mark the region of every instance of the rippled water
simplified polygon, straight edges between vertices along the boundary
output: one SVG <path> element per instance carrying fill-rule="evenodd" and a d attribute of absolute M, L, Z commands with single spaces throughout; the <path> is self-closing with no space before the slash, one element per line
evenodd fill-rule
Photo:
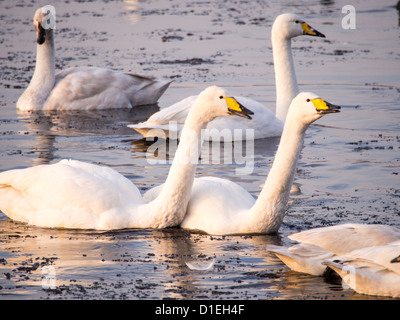
<path fill-rule="evenodd" d="M 399 203 L 400 199 L 399 178 L 400 86 L 399 17 L 394 1 L 351 1 L 356 10 L 356 30 L 344 30 L 341 25 L 343 15 L 340 10 L 349 1 L 201 1 L 161 1 L 80 2 L 58 3 L 57 8 L 56 48 L 58 68 L 80 65 L 94 65 L 168 78 L 175 80 L 156 106 L 139 107 L 133 110 L 91 112 L 18 114 L 14 104 L 32 76 L 35 56 L 34 31 L 30 20 L 38 5 L 27 1 L 1 2 L 0 64 L 2 69 L 0 84 L 0 171 L 54 162 L 65 157 L 110 166 L 129 178 L 143 191 L 164 182 L 170 165 L 149 165 L 145 153 L 151 143 L 140 138 L 127 124 L 142 121 L 161 107 L 167 106 L 212 84 L 224 86 L 234 95 L 246 95 L 274 108 L 275 95 L 270 37 L 270 27 L 275 16 L 282 12 L 297 12 L 311 25 L 326 35 L 326 39 L 301 37 L 295 40 L 293 46 L 297 75 L 301 90 L 313 91 L 329 101 L 343 106 L 342 113 L 326 116 L 308 130 L 295 181 L 302 192 L 292 196 L 289 210 L 278 235 L 213 237 L 177 229 L 159 230 L 124 230 L 116 232 L 100 232 L 36 228 L 13 222 L 0 212 L 0 299 L 31 298 L 65 299 L 78 298 L 105 299 L 121 298 L 136 299 L 182 298 L 199 299 L 376 299 L 342 288 L 340 281 L 290 272 L 279 260 L 265 251 L 266 244 L 289 244 L 286 236 L 298 230 L 346 222 L 383 223 L 400 227 Z M 279 138 L 254 141 L 254 170 L 251 175 L 235 175 L 238 164 L 200 164 L 196 174 L 221 176 L 236 182 L 256 196 L 270 168 Z M 54 267 L 56 290 L 43 290 L 44 267 Z M 185 263 L 192 260 L 213 261 L 215 266 L 209 271 L 190 270 Z"/>

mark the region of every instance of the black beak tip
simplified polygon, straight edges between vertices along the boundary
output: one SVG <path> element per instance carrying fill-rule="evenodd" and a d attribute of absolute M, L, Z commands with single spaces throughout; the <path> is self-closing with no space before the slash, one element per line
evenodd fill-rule
<path fill-rule="evenodd" d="M 326 36 L 322 33 L 318 31 L 315 31 L 316 34 L 314 35 L 317 37 L 326 38 Z"/>
<path fill-rule="evenodd" d="M 400 256 L 399 256 L 395 258 L 390 261 L 392 263 L 399 263 L 400 261 Z"/>
<path fill-rule="evenodd" d="M 239 105 L 242 111 L 241 114 L 242 116 L 248 119 L 252 119 L 253 118 L 249 116 L 251 115 L 254 115 L 254 112 L 245 107 L 241 104 L 239 102 Z"/>

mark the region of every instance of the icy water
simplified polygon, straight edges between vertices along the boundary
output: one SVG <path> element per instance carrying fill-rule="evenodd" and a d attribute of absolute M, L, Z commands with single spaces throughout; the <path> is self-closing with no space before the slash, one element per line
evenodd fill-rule
<path fill-rule="evenodd" d="M 47 1 L 0 1 L 0 67 L 0 171 L 56 162 L 64 158 L 71 158 L 112 167 L 130 179 L 143 191 L 162 183 L 168 174 L 169 164 L 149 165 L 145 152 L 151 144 L 125 125 L 144 120 L 161 107 L 165 107 L 212 84 L 223 86 L 234 95 L 246 95 L 274 108 L 275 95 L 270 35 L 272 21 L 279 13 L 292 12 L 299 14 L 313 27 L 325 34 L 326 38 L 299 37 L 292 42 L 300 90 L 313 91 L 330 102 L 342 106 L 342 113 L 325 116 L 308 130 L 295 181 L 301 191 L 291 197 L 288 211 L 278 235 L 211 236 L 173 228 L 165 230 L 123 230 L 114 232 L 44 229 L 13 222 L 0 212 L 0 299 L 156 299 L 167 298 L 190 299 L 378 299 L 343 288 L 340 281 L 291 272 L 265 249 L 267 244 L 290 244 L 285 236 L 301 230 L 347 222 L 382 223 L 400 227 L 399 201 L 400 142 L 400 86 L 399 17 L 395 1 L 166 1 L 82 1 L 56 2 L 56 27 L 57 69 L 83 65 L 101 66 L 174 80 L 157 105 L 119 111 L 23 114 L 16 113 L 15 103 L 32 76 L 35 60 L 35 34 L 32 24 L 33 12 Z M 255 140 L 253 170 L 251 174 L 237 176 L 238 163 L 200 164 L 196 175 L 211 175 L 231 179 L 256 196 L 269 171 L 279 139 Z M 342 6 L 352 4 L 356 10 L 356 28 L 347 30 L 342 28 Z M 188 269 L 186 261 L 216 262 L 211 270 L 195 271 Z"/>

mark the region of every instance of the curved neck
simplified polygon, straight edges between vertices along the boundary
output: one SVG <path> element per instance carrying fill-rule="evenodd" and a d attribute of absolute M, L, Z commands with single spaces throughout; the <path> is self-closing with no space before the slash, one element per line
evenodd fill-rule
<path fill-rule="evenodd" d="M 205 128 L 208 121 L 197 116 L 198 109 L 195 101 L 186 119 L 185 124 L 180 137 L 179 145 L 176 151 L 168 176 L 160 194 L 153 201 L 149 203 L 150 214 L 154 216 L 155 226 L 156 224 L 159 228 L 178 225 L 183 219 L 186 212 L 187 205 L 189 201 L 196 168 L 201 150 L 202 142 L 201 130 Z"/>
<path fill-rule="evenodd" d="M 294 66 L 291 45 L 291 39 L 278 34 L 273 29 L 271 37 L 272 41 L 273 58 L 275 75 L 276 97 L 276 117 L 280 120 L 284 122 L 291 102 L 299 92 Z"/>
<path fill-rule="evenodd" d="M 21 100 L 22 108 L 37 109 L 41 109 L 43 106 L 54 86 L 55 80 L 55 58 L 53 34 L 53 30 L 48 30 L 46 33 L 46 37 L 45 42 L 41 45 L 37 44 L 36 61 L 35 70 L 29 85 L 24 93 L 26 98 Z"/>
<path fill-rule="evenodd" d="M 286 121 L 274 162 L 266 180 L 263 188 L 256 202 L 250 210 L 252 217 L 252 224 L 258 228 L 259 232 L 268 233 L 272 233 L 277 232 L 282 222 L 285 212 L 296 170 L 297 161 L 299 157 L 302 148 L 305 131 L 307 126 L 301 124 L 299 121 L 293 120 L 288 117 Z"/>

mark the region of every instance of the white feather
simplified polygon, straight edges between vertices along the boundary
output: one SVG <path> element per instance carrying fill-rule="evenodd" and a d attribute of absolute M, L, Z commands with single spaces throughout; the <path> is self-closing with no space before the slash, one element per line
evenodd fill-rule
<path fill-rule="evenodd" d="M 291 102 L 299 92 L 295 73 L 291 48 L 291 38 L 305 34 L 300 22 L 304 21 L 296 15 L 292 14 L 283 14 L 277 17 L 273 25 L 271 35 L 273 51 L 277 96 L 276 107 L 276 115 L 267 107 L 260 103 L 249 98 L 238 96 L 234 96 L 238 101 L 254 112 L 253 120 L 249 122 L 244 119 L 239 118 L 221 119 L 215 119 L 208 124 L 206 129 L 219 131 L 226 142 L 237 140 L 258 139 L 267 137 L 280 136 L 282 132 L 287 112 Z M 152 115 L 147 121 L 128 126 L 136 130 L 145 137 L 152 137 L 157 136 L 179 138 L 180 132 L 182 126 L 196 96 L 192 96 L 184 99 Z M 211 141 L 221 138 L 219 134 L 207 135 L 204 138 Z M 254 130 L 254 135 L 247 135 L 246 129 Z M 174 131 L 169 134 L 169 130 Z M 168 125 L 173 122 L 171 126 Z"/>

